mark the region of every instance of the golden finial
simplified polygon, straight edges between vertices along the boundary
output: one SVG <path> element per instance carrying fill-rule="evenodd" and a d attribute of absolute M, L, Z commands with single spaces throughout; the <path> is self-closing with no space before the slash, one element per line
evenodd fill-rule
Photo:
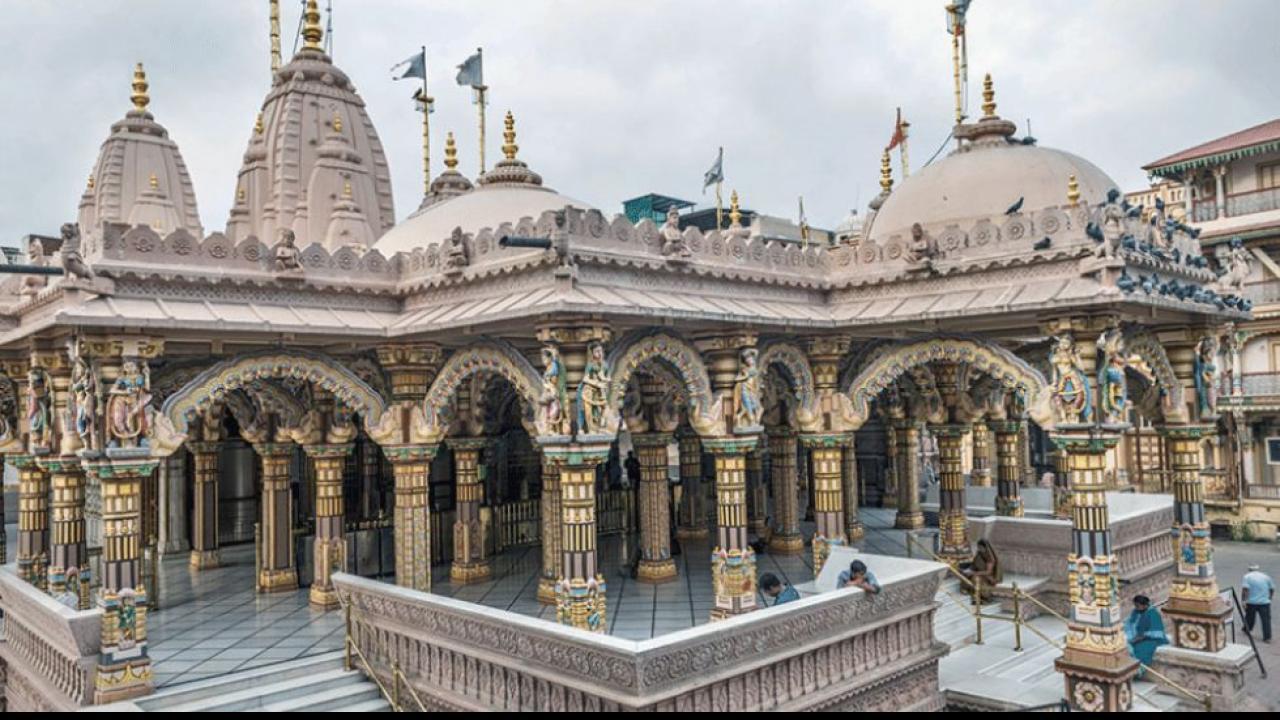
<path fill-rule="evenodd" d="M 323 29 L 320 23 L 321 18 L 316 0 L 307 0 L 304 12 L 304 25 L 302 33 L 304 41 L 304 49 L 322 50 Z"/>
<path fill-rule="evenodd" d="M 891 192 L 893 184 L 892 174 L 890 159 L 890 153 L 887 149 L 882 153 L 880 172 L 880 185 L 884 194 Z"/>
<path fill-rule="evenodd" d="M 445 148 L 445 159 L 444 164 L 449 171 L 454 171 L 458 163 L 457 158 L 457 151 L 454 137 L 451 131 L 447 133 Z"/>
<path fill-rule="evenodd" d="M 89 190 L 93 190 L 95 187 L 95 177 L 91 174 L 88 178 L 87 187 Z"/>
<path fill-rule="evenodd" d="M 982 109 L 984 113 L 984 118 L 995 117 L 995 111 L 997 106 L 995 100 L 995 94 L 991 74 L 987 73 L 984 78 L 983 85 L 983 98 Z"/>
<path fill-rule="evenodd" d="M 332 117 L 331 126 L 334 132 L 340 134 L 343 128 L 343 124 L 340 116 L 337 110 L 335 109 Z"/>
<path fill-rule="evenodd" d="M 738 196 L 736 189 L 731 192 L 730 203 L 730 210 L 729 214 L 731 227 L 741 227 L 741 215 Z"/>
<path fill-rule="evenodd" d="M 344 181 L 344 184 L 342 194 L 342 198 L 349 201 L 353 198 L 352 189 L 350 179 Z"/>
<path fill-rule="evenodd" d="M 504 155 L 507 160 L 515 160 L 519 148 L 516 142 L 515 121 L 511 111 L 507 111 L 504 122 L 505 128 L 503 135 L 505 142 L 502 148 Z"/>
<path fill-rule="evenodd" d="M 237 189 L 237 202 L 242 203 L 246 202 L 246 192 L 243 186 L 242 186 Z"/>
<path fill-rule="evenodd" d="M 149 88 L 142 62 L 136 64 L 133 76 L 131 100 L 136 111 L 140 113 L 146 112 L 150 99 L 147 93 Z"/>
<path fill-rule="evenodd" d="M 263 134 L 265 128 L 264 127 L 263 114 L 260 112 L 258 112 L 256 118 L 254 128 L 255 133 L 260 135 Z"/>
<path fill-rule="evenodd" d="M 154 173 L 152 173 L 149 178 L 149 185 L 152 190 L 158 190 L 159 186 L 157 175 Z"/>
<path fill-rule="evenodd" d="M 1067 197 L 1069 205 L 1073 206 L 1077 205 L 1080 198 L 1079 186 L 1075 174 L 1069 175 Z"/>

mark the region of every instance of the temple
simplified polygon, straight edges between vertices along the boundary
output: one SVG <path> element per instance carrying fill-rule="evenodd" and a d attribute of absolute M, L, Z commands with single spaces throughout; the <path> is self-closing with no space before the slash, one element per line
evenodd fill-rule
<path fill-rule="evenodd" d="M 459 710 L 921 710 L 1030 708 L 1032 701 L 983 702 L 963 658 L 996 642 L 948 641 L 939 623 L 980 538 L 991 543 L 1022 582 L 986 588 L 999 602 L 1063 617 L 1041 650 L 1045 682 L 1026 694 L 1087 711 L 1149 708 L 1137 687 L 1146 670 L 1129 654 L 1122 622 L 1135 592 L 1160 599 L 1171 639 L 1151 668 L 1196 689 L 1183 704 L 1236 703 L 1250 652 L 1229 640 L 1205 505 L 1205 442 L 1219 434 L 1218 371 L 1235 325 L 1252 317 L 1242 288 L 1252 260 L 1242 253 L 1203 254 L 1196 228 L 1133 203 L 1089 160 L 1018 137 L 986 76 L 981 116 L 957 123 L 951 153 L 895 184 L 887 150 L 870 212 L 811 242 L 745 222 L 735 193 L 721 228 L 682 224 L 679 201 L 628 219 L 571 198 L 573 178 L 544 178 L 520 158 L 515 115 L 503 117 L 502 159 L 476 179 L 461 174 L 453 138 L 419 208 L 397 223 L 386 154 L 355 83 L 326 56 L 316 3 L 308 1 L 298 53 L 279 65 L 250 133 L 224 229 L 201 227 L 193 184 L 157 99 L 177 90 L 150 86 L 138 64 L 123 118 L 110 127 L 72 222 L 25 247 L 26 263 L 49 272 L 9 275 L 0 290 L 0 452 L 19 477 L 17 533 L 0 574 L 2 689 L 9 711 L 115 704 L 177 711 L 210 702 L 218 675 L 272 667 L 213 654 L 156 649 L 226 612 L 295 609 L 314 650 L 339 650 L 375 684 L 361 706 Z M 1136 427 L 1160 437 L 1172 495 L 1136 494 L 1126 472 Z M 783 573 L 802 598 L 776 606 L 758 585 L 764 571 Z M 873 569 L 881 591 L 836 587 L 853 558 Z M 205 695 L 173 696 L 191 680 Z"/>

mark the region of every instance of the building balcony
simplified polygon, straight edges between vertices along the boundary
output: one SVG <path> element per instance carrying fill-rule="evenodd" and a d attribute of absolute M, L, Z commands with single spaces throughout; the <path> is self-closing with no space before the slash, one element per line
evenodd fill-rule
<path fill-rule="evenodd" d="M 1243 397 L 1255 400 L 1262 398 L 1275 398 L 1280 399 L 1280 372 L 1255 372 L 1253 373 L 1243 373 L 1241 377 Z"/>
<path fill-rule="evenodd" d="M 1280 280 L 1271 279 L 1257 282 L 1249 283 L 1245 285 L 1241 294 L 1252 302 L 1255 309 L 1267 305 L 1280 304 Z"/>
<path fill-rule="evenodd" d="M 1224 218 L 1231 218 L 1278 210 L 1280 210 L 1280 188 L 1269 188 L 1261 190 L 1229 194 L 1225 198 L 1224 214 L 1219 215 L 1217 199 L 1212 197 L 1199 199 L 1194 202 L 1192 216 L 1193 222 L 1202 223 Z"/>

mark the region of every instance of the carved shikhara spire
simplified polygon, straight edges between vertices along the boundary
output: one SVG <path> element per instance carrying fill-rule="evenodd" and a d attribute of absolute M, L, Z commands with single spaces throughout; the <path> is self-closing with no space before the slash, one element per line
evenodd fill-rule
<path fill-rule="evenodd" d="M 304 26 L 302 32 L 304 43 L 304 49 L 322 51 L 323 31 L 320 21 L 321 17 L 316 0 L 307 0 L 304 15 Z"/>
<path fill-rule="evenodd" d="M 504 155 L 507 160 L 515 160 L 519 147 L 516 143 L 515 121 L 512 112 L 508 110 L 505 117 L 504 124 L 505 127 L 503 135 L 505 143 L 502 147 Z"/>
<path fill-rule="evenodd" d="M 444 163 L 447 169 L 451 171 L 455 170 L 458 165 L 456 144 L 453 132 L 447 132 L 445 148 L 445 158 Z"/>
<path fill-rule="evenodd" d="M 1067 196 L 1068 204 L 1074 206 L 1078 204 L 1080 197 L 1079 185 L 1075 174 L 1069 175 Z"/>
<path fill-rule="evenodd" d="M 995 113 L 997 107 L 991 74 L 987 73 L 984 78 L 983 85 L 983 100 L 982 109 L 984 114 L 984 118 L 992 118 L 996 116 Z"/>
<path fill-rule="evenodd" d="M 147 81 L 143 64 L 140 62 L 136 64 L 133 75 L 131 101 L 137 113 L 143 113 L 147 112 L 150 99 L 148 93 L 149 85 Z"/>
<path fill-rule="evenodd" d="M 893 185 L 892 173 L 890 159 L 890 152 L 886 149 L 882 154 L 880 172 L 880 184 L 883 193 L 887 194 L 891 192 Z"/>

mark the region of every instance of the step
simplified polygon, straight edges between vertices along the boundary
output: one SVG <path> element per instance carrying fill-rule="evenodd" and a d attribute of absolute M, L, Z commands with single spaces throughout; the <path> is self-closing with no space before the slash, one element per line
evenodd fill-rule
<path fill-rule="evenodd" d="M 187 683 L 182 683 L 161 689 L 154 695 L 137 701 L 139 708 L 148 711 L 167 710 L 175 706 L 205 699 L 226 697 L 229 687 L 241 690 L 277 684 L 282 681 L 313 676 L 318 672 L 343 669 L 343 653 L 338 651 L 305 658 L 290 660 Z"/>
<path fill-rule="evenodd" d="M 230 712 L 261 709 L 265 706 L 351 684 L 365 682 L 364 674 L 354 671 L 348 671 L 340 668 L 311 674 L 302 678 L 292 677 L 258 687 L 252 687 L 170 706 L 164 709 L 171 712 L 202 712 L 213 711 Z M 229 682 L 227 686 L 239 686 Z"/>
<path fill-rule="evenodd" d="M 360 676 L 361 682 L 354 683 L 328 689 L 279 702 L 263 705 L 261 710 L 265 712 L 304 712 L 349 710 L 352 705 L 376 700 L 386 703 L 378 686 L 358 673 L 352 673 Z"/>
<path fill-rule="evenodd" d="M 339 708 L 330 708 L 323 711 L 325 712 L 391 712 L 391 705 L 384 699 L 380 697 L 376 700 L 370 700 Z"/>

